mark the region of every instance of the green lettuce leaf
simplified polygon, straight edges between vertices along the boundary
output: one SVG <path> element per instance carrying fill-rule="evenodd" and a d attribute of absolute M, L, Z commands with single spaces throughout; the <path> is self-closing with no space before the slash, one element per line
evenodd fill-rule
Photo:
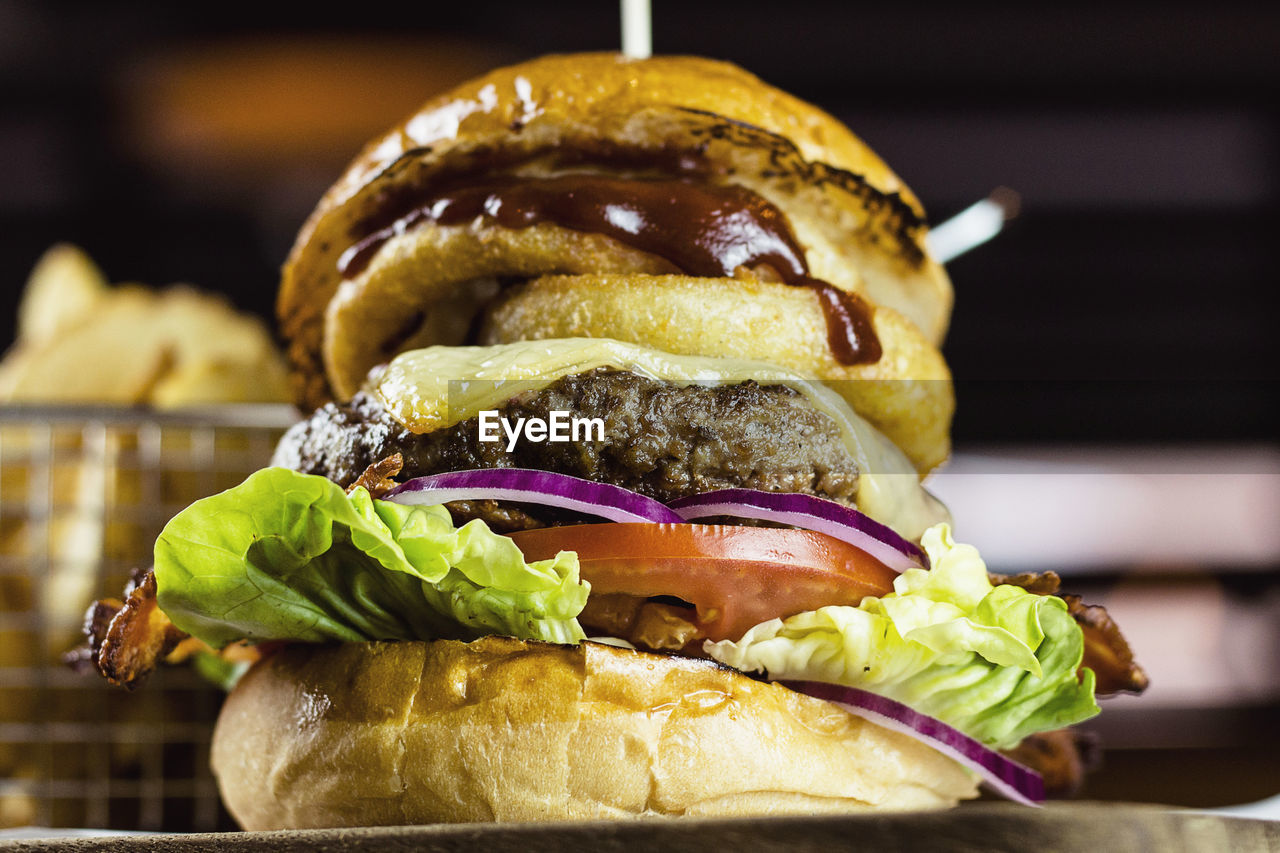
<path fill-rule="evenodd" d="M 895 580 L 894 591 L 880 598 L 867 598 L 857 607 L 831 606 L 754 626 L 738 642 L 706 643 L 706 651 L 722 662 L 741 670 L 766 672 L 773 679 L 825 681 L 863 689 L 897 700 L 947 723 L 994 748 L 1011 748 L 1029 734 L 1055 729 L 1087 719 L 1099 712 L 1094 697 L 1094 673 L 1087 668 L 1077 675 L 1083 652 L 1083 634 L 1061 598 L 1033 594 L 1012 585 L 993 586 L 976 548 L 954 543 L 946 523 L 929 528 L 921 542 L 931 559 L 932 570 L 910 569 Z"/>
<path fill-rule="evenodd" d="M 527 564 L 517 546 L 476 519 L 456 529 L 444 507 L 406 506 L 374 499 L 362 487 L 349 494 L 330 480 L 281 468 L 258 470 L 238 487 L 196 502 L 169 521 L 155 545 L 155 571 L 159 606 L 179 628 L 218 648 L 236 640 L 357 641 L 361 640 L 471 638 L 492 634 L 573 644 L 584 638 L 576 617 L 586 603 L 589 586 L 580 581 L 576 553 L 562 552 L 553 559 Z"/>
<path fill-rule="evenodd" d="M 233 689 L 250 666 L 249 661 L 228 661 L 216 653 L 204 650 L 193 655 L 191 659 L 192 667 L 200 677 L 228 693 Z"/>

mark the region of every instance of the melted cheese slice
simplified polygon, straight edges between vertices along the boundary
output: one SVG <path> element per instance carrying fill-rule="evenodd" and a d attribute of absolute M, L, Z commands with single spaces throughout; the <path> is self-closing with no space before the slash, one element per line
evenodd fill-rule
<path fill-rule="evenodd" d="M 481 410 L 497 409 L 518 394 L 540 390 L 562 378 L 600 368 L 612 368 L 679 385 L 703 383 L 736 384 L 751 380 L 763 385 L 785 385 L 803 396 L 818 410 L 829 416 L 836 424 L 860 472 L 856 504 L 860 510 L 914 541 L 932 524 L 949 519 L 946 509 L 921 486 L 912 465 L 894 444 L 850 408 L 843 398 L 821 383 L 775 365 L 751 360 L 676 355 L 634 344 L 603 338 L 565 338 L 528 341 L 484 347 L 433 347 L 401 353 L 380 373 L 371 374 L 369 388 L 380 400 L 390 415 L 412 432 L 426 434 L 477 416 Z"/>

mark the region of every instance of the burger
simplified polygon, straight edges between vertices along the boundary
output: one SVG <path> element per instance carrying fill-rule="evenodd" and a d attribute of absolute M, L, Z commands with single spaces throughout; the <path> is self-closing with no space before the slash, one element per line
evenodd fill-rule
<path fill-rule="evenodd" d="M 938 347 L 948 324 L 952 287 L 928 249 L 920 203 L 876 155 L 833 118 L 730 65 L 701 59 L 557 55 L 495 71 L 438 98 L 363 151 L 306 222 L 285 267 L 278 305 L 297 398 L 310 414 L 283 437 L 270 467 L 176 515 L 157 540 L 154 569 L 89 612 L 90 658 L 112 680 L 132 687 L 177 648 L 255 661 L 228 696 L 213 739 L 212 762 L 226 806 L 246 829 L 469 821 L 795 813 L 945 807 L 977 795 L 980 783 L 1011 798 L 1033 801 L 1079 767 L 1066 727 L 1098 713 L 1095 695 L 1143 688 L 1146 679 L 1106 612 L 1059 593 L 1056 575 L 991 576 L 975 548 L 954 541 L 946 510 L 920 483 L 948 454 L 953 385 Z"/>

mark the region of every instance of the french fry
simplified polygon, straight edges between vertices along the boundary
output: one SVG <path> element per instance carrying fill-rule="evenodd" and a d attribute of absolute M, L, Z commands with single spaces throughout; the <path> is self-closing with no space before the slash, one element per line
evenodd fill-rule
<path fill-rule="evenodd" d="M 70 330 L 90 316 L 93 310 L 108 294 L 109 286 L 106 277 L 86 253 L 71 244 L 57 244 L 44 253 L 30 274 L 18 312 L 19 334 L 23 341 L 34 345 L 51 340 Z"/>

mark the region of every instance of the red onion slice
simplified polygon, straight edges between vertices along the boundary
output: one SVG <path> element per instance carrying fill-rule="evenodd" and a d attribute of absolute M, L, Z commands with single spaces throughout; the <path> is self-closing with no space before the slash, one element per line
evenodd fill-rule
<path fill-rule="evenodd" d="M 686 521 L 709 516 L 730 516 L 778 522 L 825 534 L 846 542 L 866 552 L 893 570 L 901 572 L 911 568 L 928 568 L 928 559 L 922 549 L 900 536 L 890 528 L 854 509 L 830 500 L 803 494 L 771 492 L 748 489 L 724 489 L 679 499 L 668 504 Z"/>
<path fill-rule="evenodd" d="M 860 689 L 813 681 L 778 681 L 784 686 L 792 690 L 837 704 L 854 714 L 865 718 L 876 724 L 909 736 L 939 751 L 979 774 L 989 788 L 1008 799 L 1031 806 L 1038 806 L 1044 799 L 1044 784 L 1040 775 L 937 719 L 920 713 L 897 701 Z"/>
<path fill-rule="evenodd" d="M 659 501 L 617 486 L 596 482 L 558 473 L 527 469 L 506 468 L 451 472 L 416 478 L 402 484 L 386 494 L 383 499 L 407 505 L 436 505 L 458 500 L 501 500 L 560 508 L 591 515 L 617 522 L 683 523 L 683 519 Z"/>

